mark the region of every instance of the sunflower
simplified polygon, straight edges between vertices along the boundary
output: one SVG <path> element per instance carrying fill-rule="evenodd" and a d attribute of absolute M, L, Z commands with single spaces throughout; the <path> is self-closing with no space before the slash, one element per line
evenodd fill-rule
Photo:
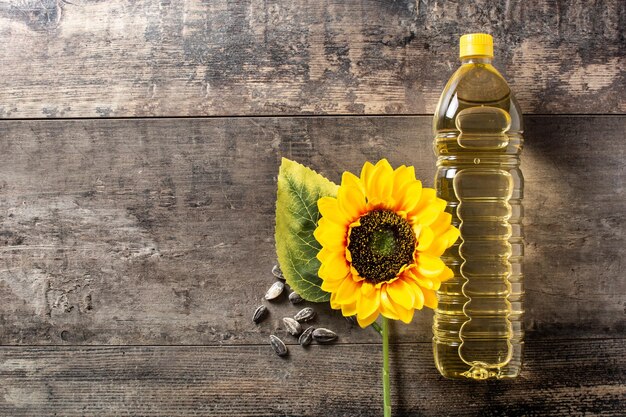
<path fill-rule="evenodd" d="M 374 165 L 366 161 L 359 177 L 345 171 L 336 197 L 323 197 L 317 201 L 321 216 L 314 235 L 322 247 L 317 256 L 321 263 L 318 274 L 322 280 L 322 289 L 331 293 L 330 302 L 332 309 L 341 309 L 343 316 L 356 316 L 360 326 L 365 327 L 373 323 L 380 315 L 407 323 L 411 322 L 415 309 L 426 307 L 435 308 L 438 302 L 435 293 L 443 282 L 454 275 L 439 257 L 458 239 L 459 231 L 451 225 L 451 215 L 445 212 L 446 202 L 437 197 L 434 189 L 426 188 L 416 179 L 413 166 L 401 166 L 394 170 L 385 158 Z"/>

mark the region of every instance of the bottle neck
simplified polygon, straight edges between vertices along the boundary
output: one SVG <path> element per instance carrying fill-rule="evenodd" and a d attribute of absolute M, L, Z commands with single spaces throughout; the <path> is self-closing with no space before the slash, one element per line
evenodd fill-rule
<path fill-rule="evenodd" d="M 492 60 L 492 57 L 486 56 L 468 56 L 466 57 L 462 57 L 461 59 L 461 63 L 464 64 L 491 64 Z"/>

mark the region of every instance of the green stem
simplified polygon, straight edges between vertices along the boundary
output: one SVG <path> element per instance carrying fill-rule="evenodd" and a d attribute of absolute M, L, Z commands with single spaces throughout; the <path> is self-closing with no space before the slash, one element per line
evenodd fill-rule
<path fill-rule="evenodd" d="M 389 320 L 385 317 L 383 317 L 382 327 L 383 349 L 383 393 L 384 413 L 384 417 L 391 417 L 391 410 L 390 384 L 389 371 Z"/>
<path fill-rule="evenodd" d="M 382 336 L 383 332 L 383 331 L 381 327 L 377 322 L 373 322 L 371 325 L 371 327 L 375 330 Z"/>

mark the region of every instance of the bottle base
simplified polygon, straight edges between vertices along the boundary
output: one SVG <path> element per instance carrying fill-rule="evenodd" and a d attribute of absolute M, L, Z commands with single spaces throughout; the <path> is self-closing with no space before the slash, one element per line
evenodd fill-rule
<path fill-rule="evenodd" d="M 505 364 L 494 366 L 477 361 L 469 364 L 462 360 L 459 355 L 459 343 L 443 343 L 433 340 L 433 347 L 436 366 L 441 375 L 449 379 L 482 381 L 483 380 L 507 379 L 516 377 L 520 374 L 521 368 L 522 344 L 514 344 L 511 360 Z"/>

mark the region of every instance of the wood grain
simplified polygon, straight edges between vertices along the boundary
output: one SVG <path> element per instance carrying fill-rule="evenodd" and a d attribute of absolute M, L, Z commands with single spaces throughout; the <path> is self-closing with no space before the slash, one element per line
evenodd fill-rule
<path fill-rule="evenodd" d="M 381 345 L 360 344 L 303 348 L 291 345 L 288 360 L 275 356 L 268 345 L 229 347 L 93 347 L 0 348 L 0 414 L 14 416 L 91 416 L 95 415 L 192 416 L 382 416 L 380 372 Z M 525 373 L 514 381 L 498 381 L 486 383 L 469 383 L 442 379 L 434 367 L 429 343 L 394 345 L 391 354 L 393 416 L 507 416 L 588 415 L 621 416 L 626 402 L 626 341 L 619 340 L 546 341 L 527 344 Z"/>
<path fill-rule="evenodd" d="M 432 113 L 443 86 L 458 64 L 456 55 L 459 34 L 474 31 L 489 31 L 496 37 L 497 65 L 507 75 L 526 113 L 625 113 L 626 105 L 623 92 L 626 88 L 625 3 L 619 0 L 607 0 L 594 3 L 541 1 L 456 2 L 440 0 L 350 1 L 222 0 L 218 1 L 112 0 L 6 0 L 0 3 L 0 39 L 5 39 L 0 48 L 0 118 L 182 116 L 229 115 L 364 114 L 417 114 Z"/>
<path fill-rule="evenodd" d="M 341 170 L 357 171 L 364 161 L 388 157 L 393 164 L 414 164 L 418 176 L 431 186 L 434 169 L 429 117 L 319 117 L 308 118 L 16 121 L 0 123 L 0 317 L 0 344 L 236 344 L 261 343 L 273 332 L 285 335 L 279 320 L 297 310 L 286 301 L 270 304 L 271 317 L 259 327 L 253 324 L 250 316 L 273 280 L 269 272 L 275 261 L 273 234 L 276 177 L 281 156 L 293 157 L 338 182 Z M 623 261 L 626 247 L 623 219 L 625 210 L 623 133 L 626 127 L 626 117 L 568 117 L 528 117 L 523 167 L 526 178 L 526 325 L 531 338 L 625 337 Z M 342 343 L 377 341 L 374 331 L 359 331 L 326 307 L 321 307 L 318 322 L 339 331 Z M 412 326 L 397 326 L 401 341 L 430 340 L 430 313 L 423 312 Z"/>

